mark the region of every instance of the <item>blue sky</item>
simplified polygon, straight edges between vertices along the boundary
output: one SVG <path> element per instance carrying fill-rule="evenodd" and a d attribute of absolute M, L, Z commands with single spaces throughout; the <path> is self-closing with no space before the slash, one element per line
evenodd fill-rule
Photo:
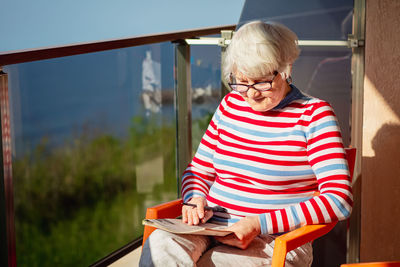
<path fill-rule="evenodd" d="M 128 37 L 155 33 L 159 33 L 198 28 L 222 25 L 234 24 L 238 22 L 245 0 L 119 0 L 34 0 L 1 0 L 0 19 L 0 52 L 62 45 Z"/>

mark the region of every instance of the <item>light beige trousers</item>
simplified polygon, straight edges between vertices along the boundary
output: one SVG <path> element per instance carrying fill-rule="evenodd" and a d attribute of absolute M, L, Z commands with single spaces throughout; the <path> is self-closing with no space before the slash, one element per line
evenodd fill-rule
<path fill-rule="evenodd" d="M 142 253 L 139 266 L 154 266 L 158 267 L 181 266 L 196 266 L 200 267 L 221 266 L 225 267 L 232 266 L 250 267 L 251 266 L 270 266 L 272 257 L 275 237 L 268 235 L 260 235 L 254 239 L 247 249 L 244 250 L 215 242 L 214 239 L 207 236 L 193 235 L 180 235 L 174 234 L 160 230 L 156 230 L 150 235 L 142 249 Z M 312 245 L 308 243 L 288 253 L 286 259 L 286 267 L 304 267 L 311 266 L 312 260 Z"/>

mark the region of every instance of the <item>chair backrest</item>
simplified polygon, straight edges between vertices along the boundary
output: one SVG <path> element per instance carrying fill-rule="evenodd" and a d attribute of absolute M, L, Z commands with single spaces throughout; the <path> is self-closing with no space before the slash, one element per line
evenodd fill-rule
<path fill-rule="evenodd" d="M 356 148 L 345 148 L 346 154 L 346 158 L 348 162 L 348 166 L 350 174 L 350 178 L 352 182 L 353 177 L 355 164 L 356 156 Z"/>

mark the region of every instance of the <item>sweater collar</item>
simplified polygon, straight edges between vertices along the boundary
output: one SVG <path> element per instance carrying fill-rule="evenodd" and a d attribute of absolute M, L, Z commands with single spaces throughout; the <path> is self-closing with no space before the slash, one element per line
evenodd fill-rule
<path fill-rule="evenodd" d="M 293 101 L 299 99 L 303 98 L 304 96 L 300 90 L 296 87 L 294 85 L 290 84 L 291 89 L 290 91 L 280 103 L 271 110 L 281 109 L 285 107 Z"/>

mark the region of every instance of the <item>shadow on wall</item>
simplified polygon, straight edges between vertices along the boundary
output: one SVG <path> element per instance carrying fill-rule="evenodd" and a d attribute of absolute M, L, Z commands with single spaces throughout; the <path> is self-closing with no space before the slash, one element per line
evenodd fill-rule
<path fill-rule="evenodd" d="M 400 125 L 387 123 L 382 126 L 372 140 L 372 147 L 375 153 L 375 157 L 363 157 L 362 163 L 363 169 L 366 172 L 365 177 L 369 173 L 378 174 L 378 176 L 362 179 L 362 188 L 364 197 L 361 204 L 363 208 L 361 216 L 367 219 L 362 220 L 364 231 L 369 232 L 374 232 L 373 236 L 368 236 L 364 238 L 370 239 L 378 237 L 380 245 L 374 247 L 375 255 L 383 255 L 390 256 L 392 260 L 396 259 L 400 253 L 400 248 L 398 245 L 398 228 L 393 230 L 393 235 L 388 234 L 386 227 L 379 226 L 396 226 L 400 217 L 400 205 L 397 204 L 400 196 Z M 386 258 L 380 259 L 371 260 L 391 260 Z M 364 241 L 360 243 L 362 249 Z"/>

